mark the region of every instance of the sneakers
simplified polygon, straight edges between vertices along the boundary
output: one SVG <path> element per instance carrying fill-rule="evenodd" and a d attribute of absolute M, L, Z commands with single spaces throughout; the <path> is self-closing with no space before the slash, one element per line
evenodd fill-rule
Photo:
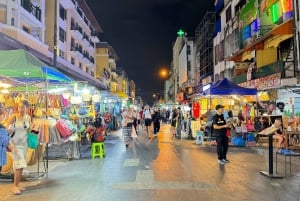
<path fill-rule="evenodd" d="M 226 163 L 222 160 L 218 160 L 218 163 L 221 165 L 225 165 Z"/>
<path fill-rule="evenodd" d="M 218 163 L 222 165 L 226 165 L 224 164 L 229 163 L 229 160 L 225 159 L 221 159 L 223 160 L 218 160 Z"/>

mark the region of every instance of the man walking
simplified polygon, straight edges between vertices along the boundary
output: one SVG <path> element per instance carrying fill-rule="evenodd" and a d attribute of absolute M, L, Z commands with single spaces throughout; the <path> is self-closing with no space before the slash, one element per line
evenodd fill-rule
<path fill-rule="evenodd" d="M 222 105 L 217 105 L 216 108 L 216 112 L 217 112 L 213 117 L 213 124 L 214 132 L 216 136 L 217 147 L 218 163 L 222 165 L 223 165 L 229 162 L 229 160 L 227 160 L 226 156 L 228 148 L 228 138 L 226 134 L 226 131 L 229 126 L 230 128 L 230 125 L 226 124 L 226 122 L 223 115 L 223 110 L 224 106 Z"/>

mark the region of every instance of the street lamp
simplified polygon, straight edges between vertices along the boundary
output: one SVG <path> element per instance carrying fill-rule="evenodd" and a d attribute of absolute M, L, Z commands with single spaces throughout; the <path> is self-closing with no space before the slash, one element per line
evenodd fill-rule
<path fill-rule="evenodd" d="M 165 68 L 161 68 L 159 71 L 159 77 L 163 79 L 166 79 L 168 76 L 168 70 Z"/>

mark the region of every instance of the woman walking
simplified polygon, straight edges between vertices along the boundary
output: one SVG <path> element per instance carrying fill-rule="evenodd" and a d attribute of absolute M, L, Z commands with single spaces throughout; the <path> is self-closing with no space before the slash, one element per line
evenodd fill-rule
<path fill-rule="evenodd" d="M 133 128 L 134 115 L 132 109 L 133 108 L 126 108 L 122 113 L 122 131 L 123 139 L 125 143 L 125 146 L 128 147 L 130 143 L 132 130 Z"/>
<path fill-rule="evenodd" d="M 177 111 L 175 107 L 173 107 L 173 109 L 171 113 L 171 133 L 173 138 L 175 139 L 176 137 L 176 129 L 178 116 Z"/>
<path fill-rule="evenodd" d="M 149 105 L 146 105 L 145 107 L 143 116 L 145 120 L 145 123 L 147 135 L 150 140 L 151 137 L 150 128 L 152 120 L 152 113 L 150 109 Z"/>
<path fill-rule="evenodd" d="M 14 180 L 13 187 L 12 191 L 14 195 L 20 195 L 23 190 L 24 192 L 25 188 L 24 187 L 20 187 L 19 184 L 22 176 L 23 170 L 23 168 L 27 167 L 26 157 L 27 147 L 27 132 L 30 128 L 31 122 L 30 116 L 28 115 L 27 114 L 27 109 L 29 106 L 29 102 L 26 100 L 24 100 L 19 103 L 17 113 L 12 115 L 8 120 L 9 129 L 13 130 L 11 137 L 11 141 L 15 146 L 15 151 L 10 153 L 12 157 L 13 161 L 14 175 Z"/>
<path fill-rule="evenodd" d="M 156 107 L 154 108 L 154 112 L 152 116 L 153 126 L 154 133 L 154 137 L 157 137 L 157 135 L 160 129 L 160 122 L 161 118 L 160 113 Z"/>

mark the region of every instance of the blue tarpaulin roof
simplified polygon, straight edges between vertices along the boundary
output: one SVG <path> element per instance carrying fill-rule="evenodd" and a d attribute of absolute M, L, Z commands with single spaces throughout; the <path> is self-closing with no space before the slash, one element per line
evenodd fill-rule
<path fill-rule="evenodd" d="M 255 88 L 248 88 L 242 87 L 230 81 L 226 78 L 222 79 L 224 80 L 220 80 L 215 83 L 208 89 L 203 92 L 206 95 L 257 95 L 257 89 Z"/>

